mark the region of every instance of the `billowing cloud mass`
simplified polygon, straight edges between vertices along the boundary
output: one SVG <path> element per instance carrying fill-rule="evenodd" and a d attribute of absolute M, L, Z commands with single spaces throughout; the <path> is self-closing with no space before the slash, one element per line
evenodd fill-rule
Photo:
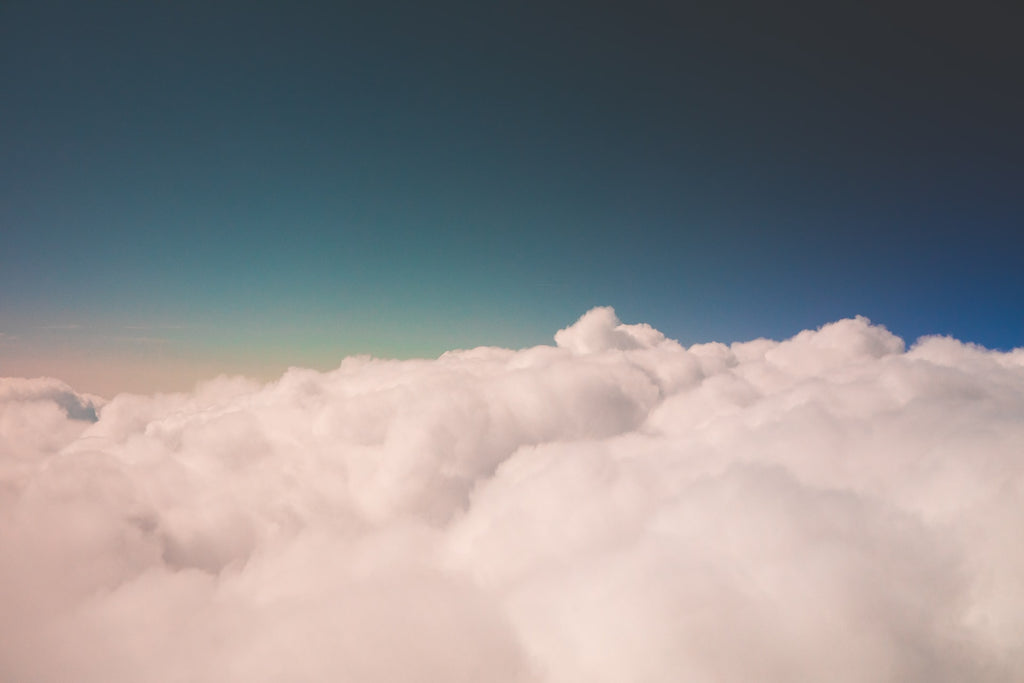
<path fill-rule="evenodd" d="M 1024 351 L 996 352 L 942 337 L 924 338 L 912 346 L 863 318 L 842 320 L 786 340 L 682 346 L 649 326 L 621 324 L 611 309 L 598 307 L 556 335 L 556 347 L 454 351 L 433 360 L 346 359 L 332 373 L 293 369 L 271 384 L 222 377 L 185 394 L 84 397 L 56 380 L 0 379 L 0 680 L 41 682 L 290 681 L 428 682 L 1017 681 L 1024 679 Z"/>

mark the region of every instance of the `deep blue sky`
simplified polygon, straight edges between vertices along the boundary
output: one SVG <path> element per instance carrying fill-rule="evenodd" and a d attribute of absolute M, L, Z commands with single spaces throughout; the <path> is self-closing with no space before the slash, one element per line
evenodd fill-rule
<path fill-rule="evenodd" d="M 96 374 L 118 361 L 259 372 L 292 363 L 331 367 L 345 354 L 432 355 L 454 346 L 540 344 L 592 305 L 614 305 L 624 320 L 648 322 L 684 342 L 785 336 L 850 314 L 864 314 L 909 339 L 935 332 L 1002 348 L 1024 345 L 1024 106 L 1022 26 L 1005 10 L 963 5 L 958 14 L 930 5 L 821 3 L 504 3 L 14 2 L 0 4 L 0 372 L 61 374 L 78 359 Z"/>

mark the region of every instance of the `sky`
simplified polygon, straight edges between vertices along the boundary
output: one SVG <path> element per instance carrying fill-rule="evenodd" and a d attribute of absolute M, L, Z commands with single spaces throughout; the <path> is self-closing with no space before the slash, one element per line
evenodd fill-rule
<path fill-rule="evenodd" d="M 299 681 L 564 683 L 633 681 L 1003 683 L 1024 680 L 1024 456 L 1024 151 L 1023 28 L 1008 6 L 823 2 L 149 2 L 4 0 L 0 11 L 0 680 L 40 682 Z"/>
<path fill-rule="evenodd" d="M 0 8 L 0 375 L 58 377 L 80 390 L 104 394 L 181 389 L 225 371 L 269 380 L 291 365 L 330 370 L 346 356 L 434 357 L 449 349 L 490 345 L 514 348 L 550 343 L 552 333 L 596 305 L 613 305 L 624 320 L 649 322 L 681 343 L 787 337 L 832 321 L 862 314 L 908 340 L 939 333 L 1002 350 L 1024 345 L 1024 193 L 1024 93 L 1018 85 L 1024 50 L 1008 5 L 949 9 L 898 3 L 513 3 L 9 2 Z"/>

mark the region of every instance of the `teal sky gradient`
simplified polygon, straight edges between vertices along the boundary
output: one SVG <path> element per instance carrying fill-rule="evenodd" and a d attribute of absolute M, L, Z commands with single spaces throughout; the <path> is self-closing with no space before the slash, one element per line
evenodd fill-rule
<path fill-rule="evenodd" d="M 1014 84 L 1024 59 L 1008 18 L 979 9 L 968 16 L 837 5 L 766 8 L 760 3 L 645 3 L 635 6 L 456 3 L 302 3 L 128 3 L 6 2 L 0 10 L 0 334 L 0 374 L 72 372 L 100 389 L 164 387 L 175 383 L 137 374 L 154 363 L 185 382 L 217 370 L 270 374 L 290 364 L 332 367 L 346 354 L 435 355 L 454 346 L 541 344 L 593 305 L 614 305 L 624 320 L 648 322 L 686 343 L 786 335 L 842 317 L 863 313 L 907 338 L 938 332 L 1002 348 L 1024 345 L 1022 187 L 1024 97 Z"/>

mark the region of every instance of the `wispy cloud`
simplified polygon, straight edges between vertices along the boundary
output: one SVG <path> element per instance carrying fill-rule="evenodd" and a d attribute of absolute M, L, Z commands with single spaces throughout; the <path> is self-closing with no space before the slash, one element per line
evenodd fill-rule
<path fill-rule="evenodd" d="M 83 325 L 75 323 L 66 323 L 64 324 L 52 324 L 36 326 L 36 329 L 51 330 L 79 330 L 84 328 Z"/>
<path fill-rule="evenodd" d="M 106 338 L 112 341 L 136 344 L 164 344 L 171 343 L 172 340 L 167 338 L 150 336 L 110 336 Z"/>
<path fill-rule="evenodd" d="M 174 324 L 147 324 L 143 325 L 124 325 L 122 329 L 131 330 L 143 331 L 150 330 L 175 330 L 186 329 L 186 325 Z"/>

